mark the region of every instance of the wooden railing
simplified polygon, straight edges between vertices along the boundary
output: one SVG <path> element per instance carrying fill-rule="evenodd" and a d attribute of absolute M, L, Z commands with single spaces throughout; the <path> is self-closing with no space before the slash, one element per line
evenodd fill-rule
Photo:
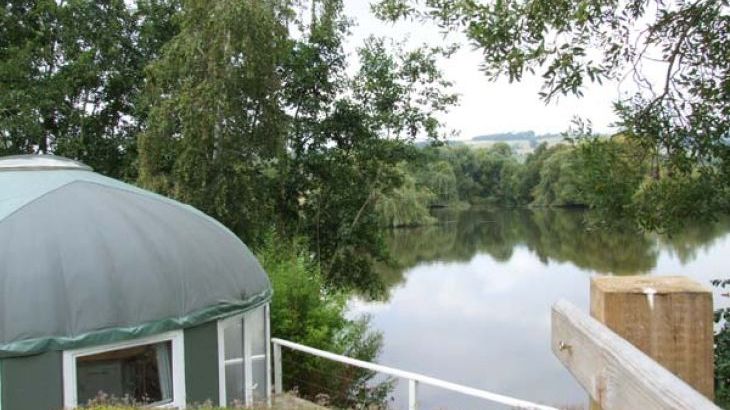
<path fill-rule="evenodd" d="M 621 409 L 685 409 L 689 410 L 718 409 L 713 403 L 682 380 L 604 325 L 568 302 L 560 300 L 552 306 L 552 351 L 589 394 L 592 400 L 604 410 Z"/>

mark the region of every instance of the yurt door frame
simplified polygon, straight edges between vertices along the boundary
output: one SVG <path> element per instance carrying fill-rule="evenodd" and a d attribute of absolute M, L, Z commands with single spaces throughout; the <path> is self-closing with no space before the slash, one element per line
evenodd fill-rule
<path fill-rule="evenodd" d="M 243 404 L 250 406 L 255 403 L 254 392 L 258 386 L 254 381 L 254 363 L 264 363 L 264 381 L 259 378 L 258 383 L 264 383 L 266 401 L 270 402 L 271 382 L 270 343 L 270 308 L 268 304 L 248 312 L 218 321 L 217 327 L 218 335 L 219 381 L 219 406 L 227 406 L 232 395 L 237 397 L 239 392 L 231 392 L 227 390 L 229 384 L 227 378 L 228 370 L 239 368 L 238 374 L 243 378 L 243 386 L 236 386 L 242 388 L 243 394 Z M 263 314 L 263 329 L 254 327 L 256 314 Z M 255 334 L 264 338 L 263 343 L 254 343 Z M 260 351 L 253 352 L 255 346 Z M 230 346 L 241 342 L 241 345 Z M 240 342 L 236 339 L 240 334 Z M 225 346 L 228 339 L 229 345 Z M 260 371 L 261 366 L 257 366 Z"/>

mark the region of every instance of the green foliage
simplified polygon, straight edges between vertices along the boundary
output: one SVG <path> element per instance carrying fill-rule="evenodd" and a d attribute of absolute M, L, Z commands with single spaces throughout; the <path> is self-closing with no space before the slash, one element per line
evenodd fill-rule
<path fill-rule="evenodd" d="M 536 147 L 534 151 L 529 154 L 526 159 L 518 181 L 515 187 L 515 198 L 517 203 L 524 204 L 528 204 L 534 201 L 533 191 L 540 181 L 540 174 L 544 161 L 554 152 L 556 148 L 548 148 L 546 143 L 542 143 Z"/>
<path fill-rule="evenodd" d="M 430 215 L 428 205 L 433 202 L 435 195 L 428 189 L 419 189 L 413 176 L 406 174 L 403 182 L 401 186 L 389 192 L 383 193 L 376 203 L 375 209 L 380 219 L 379 224 L 385 227 L 401 227 L 425 225 L 435 223 L 436 219 Z"/>
<path fill-rule="evenodd" d="M 360 71 L 354 77 L 352 86 L 356 100 L 361 101 L 371 120 L 381 133 L 388 137 L 413 139 L 421 133 L 433 139 L 439 139 L 441 128 L 436 115 L 445 111 L 458 100 L 456 94 L 444 92 L 453 84 L 444 78 L 436 63 L 438 56 L 448 56 L 453 50 L 424 46 L 411 50 L 404 50 L 399 43 L 388 48 L 385 38 L 369 37 L 358 51 L 361 62 Z"/>
<path fill-rule="evenodd" d="M 324 1 L 314 8 L 311 21 L 296 21 L 305 37 L 293 43 L 292 53 L 284 65 L 285 78 L 284 103 L 288 108 L 290 125 L 286 145 L 290 154 L 280 159 L 276 170 L 279 174 L 277 204 L 279 225 L 287 236 L 304 236 L 310 239 L 309 244 L 328 283 L 378 294 L 382 289 L 372 269 L 373 262 L 383 258 L 381 223 L 377 209 L 387 208 L 387 204 L 379 204 L 397 190 L 408 191 L 408 187 L 400 188 L 403 181 L 398 164 L 413 157 L 415 151 L 410 144 L 418 134 L 437 138 L 442 128 L 436 116 L 454 102 L 456 97 L 447 90 L 450 85 L 436 68 L 436 58 L 445 51 L 424 46 L 410 51 L 379 38 L 368 38 L 358 52 L 360 64 L 351 76 L 346 69 L 342 45 L 349 23 L 342 15 L 342 2 Z"/>
<path fill-rule="evenodd" d="M 147 128 L 140 138 L 140 182 L 147 187 L 188 202 L 220 220 L 250 244 L 257 245 L 272 225 L 285 237 L 305 236 L 328 283 L 375 292 L 380 288 L 373 279 L 372 262 L 383 257 L 380 228 L 375 208 L 379 199 L 402 184 L 397 164 L 413 155 L 409 144 L 417 135 L 438 136 L 441 128 L 436 116 L 456 100 L 454 95 L 444 91 L 449 85 L 436 67 L 436 57 L 446 51 L 423 46 L 414 50 L 404 50 L 397 45 L 389 46 L 384 39 L 369 38 L 359 50 L 360 65 L 353 75 L 348 73 L 342 45 L 350 24 L 339 0 L 313 1 L 308 19 L 290 2 L 273 0 L 253 3 L 224 0 L 210 2 L 187 0 L 178 16 L 180 32 L 165 45 L 160 58 L 148 70 L 147 102 L 151 108 Z M 288 29 L 295 26 L 302 35 L 294 39 Z"/>
<path fill-rule="evenodd" d="M 146 111 L 140 101 L 140 93 L 144 75 L 143 69 L 176 28 L 169 20 L 177 1 L 137 1 L 137 8 L 130 8 L 123 0 L 58 2 L 51 0 L 29 2 L 12 2 L 0 9 L 0 155 L 30 153 L 53 153 L 79 159 L 106 175 L 121 178 L 134 176 L 135 140 Z"/>
<path fill-rule="evenodd" d="M 475 204 L 486 204 L 500 206 L 583 206 L 588 204 L 582 198 L 583 183 L 589 183 L 578 178 L 582 173 L 581 151 L 567 145 L 560 145 L 549 148 L 544 144 L 539 146 L 523 163 L 513 154 L 508 144 L 499 143 L 489 148 L 477 149 L 461 146 L 427 148 L 420 153 L 420 157 L 412 162 L 407 169 L 416 179 L 415 189 L 422 191 L 421 198 L 424 205 L 455 205 L 460 201 Z M 436 201 L 428 197 L 431 193 L 436 193 Z"/>
<path fill-rule="evenodd" d="M 421 174 L 419 182 L 425 185 L 435 196 L 431 204 L 448 204 L 458 200 L 457 178 L 452 165 L 449 162 L 442 160 L 427 164 L 425 171 Z"/>
<path fill-rule="evenodd" d="M 435 165 L 426 165 L 423 177 L 418 177 L 431 185 L 435 192 L 444 192 L 443 196 L 448 197 L 451 203 L 456 199 L 470 203 L 481 202 L 503 205 L 515 205 L 514 192 L 520 170 L 518 162 L 508 145 L 503 143 L 499 143 L 488 149 L 471 149 L 465 146 L 430 148 L 431 152 L 425 154 L 433 163 L 438 165 L 443 175 L 440 180 L 444 182 L 441 186 L 432 186 L 440 179 L 434 179 L 432 170 Z M 455 182 L 449 177 L 453 172 Z"/>
<path fill-rule="evenodd" d="M 671 231 L 680 229 L 682 216 L 706 206 L 703 212 L 711 214 L 711 208 L 720 209 L 728 198 L 719 196 L 710 201 L 701 198 L 718 183 L 717 175 L 696 170 L 692 175 L 657 179 L 653 177 L 652 163 L 635 141 L 622 134 L 607 137 L 594 135 L 588 127 L 581 123 L 579 128 L 566 134 L 567 143 L 550 146 L 541 144 L 523 160 L 513 155 L 508 145 L 499 143 L 489 148 L 476 149 L 463 146 L 424 147 L 405 170 L 416 179 L 415 189 L 422 192 L 421 202 L 424 206 L 439 205 L 452 205 L 458 201 L 501 206 L 532 206 L 587 207 L 597 211 L 590 215 L 594 223 L 607 224 L 617 221 L 618 225 L 629 219 L 641 219 L 645 228 Z M 667 202 L 662 199 L 671 195 L 675 201 Z M 436 202 L 428 196 L 432 193 L 437 193 Z M 669 169 L 661 168 L 659 172 L 668 173 Z"/>
<path fill-rule="evenodd" d="M 577 153 L 572 147 L 563 146 L 553 152 L 544 162 L 540 172 L 540 179 L 533 191 L 534 198 L 533 204 L 540 206 L 577 206 L 584 205 L 579 178 L 581 172 L 579 160 Z"/>
<path fill-rule="evenodd" d="M 391 21 L 408 18 L 434 22 L 444 31 L 462 31 L 484 58 L 481 67 L 489 78 L 506 77 L 511 81 L 520 81 L 525 74 L 539 74 L 544 80 L 540 96 L 548 102 L 562 95 L 582 95 L 588 83 L 631 78 L 634 82 L 632 91 L 624 94 L 614 103 L 622 134 L 638 149 L 652 170 L 650 179 L 643 182 L 642 194 L 631 197 L 632 206 L 640 210 L 632 215 L 644 228 L 652 230 L 675 229 L 687 220 L 708 219 L 730 212 L 730 145 L 727 138 L 730 125 L 730 47 L 727 39 L 730 34 L 730 8 L 727 2 L 718 0 L 629 2 L 588 0 L 570 0 L 555 2 L 532 0 L 477 2 L 470 0 L 381 0 L 372 7 L 381 18 Z M 600 175 L 596 183 L 606 190 L 606 196 L 616 192 L 623 201 L 630 187 L 608 186 Z M 663 72 L 658 82 L 647 67 L 656 67 L 657 59 L 662 63 Z M 617 203 L 608 203 L 592 195 L 591 199 L 610 209 L 623 208 Z M 633 184 L 635 177 L 625 179 Z"/>
<path fill-rule="evenodd" d="M 722 308 L 715 311 L 715 321 L 720 326 L 714 337 L 715 341 L 714 361 L 715 369 L 715 402 L 721 407 L 726 408 L 730 407 L 730 308 Z M 713 286 L 725 289 L 730 284 L 730 280 L 712 280 Z"/>
<path fill-rule="evenodd" d="M 592 207 L 615 216 L 631 216 L 633 199 L 639 189 L 641 182 L 646 175 L 646 168 L 637 157 L 637 150 L 629 142 L 621 142 L 617 137 L 609 139 L 593 137 L 579 144 L 580 164 L 579 178 L 583 197 Z"/>
<path fill-rule="evenodd" d="M 282 84 L 277 71 L 277 63 L 285 51 L 286 30 L 268 2 L 246 2 L 222 0 L 214 2 L 186 0 L 179 16 L 180 32 L 165 45 L 160 59 L 150 66 L 148 73 L 148 96 L 151 109 L 146 130 L 139 138 L 140 160 L 140 182 L 146 187 L 191 204 L 216 218 L 251 243 L 257 243 L 257 234 L 268 228 L 266 221 L 270 213 L 268 188 L 271 184 L 264 172 L 268 162 L 283 150 L 283 112 L 275 96 Z"/>
<path fill-rule="evenodd" d="M 271 234 L 257 255 L 269 275 L 274 291 L 274 297 L 271 306 L 271 332 L 279 337 L 328 351 L 367 361 L 374 361 L 382 345 L 382 334 L 368 330 L 368 318 L 348 319 L 346 313 L 347 294 L 326 286 L 326 281 L 304 243 L 300 241 L 289 242 Z M 285 390 L 296 389 L 302 397 L 316 401 L 319 394 L 327 394 L 330 405 L 340 408 L 366 408 L 371 405 L 383 405 L 393 387 L 392 381 L 375 384 L 370 383 L 373 372 L 345 365 L 292 351 L 286 351 L 283 360 Z"/>
<path fill-rule="evenodd" d="M 719 176 L 715 174 L 699 171 L 691 175 L 680 175 L 670 178 L 645 181 L 636 195 L 636 213 L 647 228 L 672 232 L 682 227 L 688 217 L 697 213 L 702 213 L 700 219 L 706 219 L 713 215 L 716 209 L 726 207 L 728 198 L 721 195 L 708 196 L 708 192 L 713 192 L 716 185 L 724 183 L 717 180 Z M 665 200 L 671 197 L 672 201 Z"/>

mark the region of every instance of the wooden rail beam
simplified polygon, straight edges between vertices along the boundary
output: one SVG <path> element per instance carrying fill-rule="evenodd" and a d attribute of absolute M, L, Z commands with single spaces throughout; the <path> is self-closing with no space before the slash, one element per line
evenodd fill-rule
<path fill-rule="evenodd" d="M 688 410 L 719 409 L 711 401 L 628 342 L 597 321 L 567 301 L 561 300 L 554 304 L 552 310 L 552 350 L 557 357 L 568 369 L 594 400 L 605 410 L 620 409 L 684 409 Z"/>

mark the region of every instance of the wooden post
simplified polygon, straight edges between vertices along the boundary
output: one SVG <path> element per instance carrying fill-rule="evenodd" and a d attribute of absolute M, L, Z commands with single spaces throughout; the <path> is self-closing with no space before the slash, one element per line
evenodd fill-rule
<path fill-rule="evenodd" d="M 714 395 L 713 316 L 712 293 L 710 289 L 686 277 L 674 276 L 627 276 L 621 277 L 606 276 L 591 278 L 590 312 L 593 317 L 683 380 L 712 401 Z"/>

